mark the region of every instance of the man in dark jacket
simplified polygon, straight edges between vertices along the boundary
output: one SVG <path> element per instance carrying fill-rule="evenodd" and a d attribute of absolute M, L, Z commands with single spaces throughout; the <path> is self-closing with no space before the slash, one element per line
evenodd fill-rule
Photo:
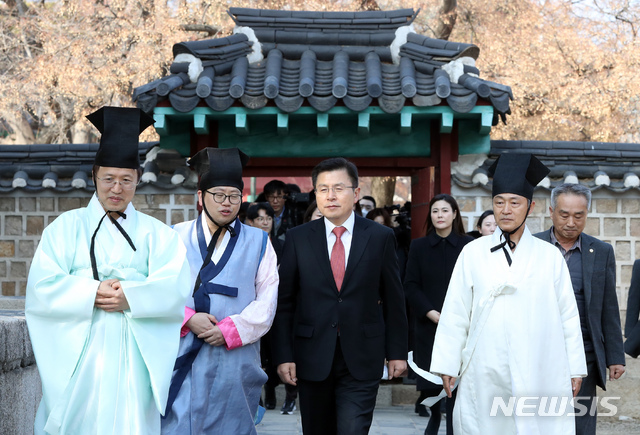
<path fill-rule="evenodd" d="M 563 184 L 553 189 L 551 196 L 550 215 L 553 225 L 549 230 L 534 235 L 551 243 L 558 247 L 566 260 L 569 269 L 579 311 L 588 371 L 588 376 L 584 378 L 577 399 L 578 403 L 587 407 L 587 411 L 583 416 L 577 408 L 576 425 L 576 435 L 596 434 L 596 413 L 591 411 L 596 394 L 596 384 L 605 390 L 607 366 L 610 380 L 618 379 L 625 371 L 625 361 L 616 290 L 615 267 L 615 256 L 612 246 L 593 237 L 583 233 L 591 200 L 591 191 L 586 187 L 579 184 Z"/>
<path fill-rule="evenodd" d="M 407 343 L 407 324 L 403 291 L 396 256 L 396 243 L 392 230 L 355 214 L 352 209 L 359 197 L 358 176 L 356 166 L 341 157 L 322 161 L 313 169 L 312 176 L 318 207 L 324 217 L 288 231 L 279 269 L 280 277 L 278 306 L 273 327 L 274 357 L 281 379 L 292 385 L 298 385 L 303 430 L 306 435 L 364 435 L 369 432 L 379 384 L 386 359 L 389 379 L 400 376 L 406 371 Z"/>

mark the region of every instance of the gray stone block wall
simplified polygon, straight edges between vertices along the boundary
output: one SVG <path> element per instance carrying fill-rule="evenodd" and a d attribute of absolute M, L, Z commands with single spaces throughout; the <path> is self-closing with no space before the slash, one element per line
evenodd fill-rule
<path fill-rule="evenodd" d="M 41 385 L 29 337 L 23 312 L 16 310 L 0 310 L 0 434 L 7 435 L 22 435 L 33 434 L 33 424 L 36 412 L 41 396 Z"/>

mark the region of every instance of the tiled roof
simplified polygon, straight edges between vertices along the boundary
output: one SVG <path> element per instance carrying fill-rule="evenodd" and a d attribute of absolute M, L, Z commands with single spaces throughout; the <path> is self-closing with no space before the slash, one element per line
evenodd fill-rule
<path fill-rule="evenodd" d="M 479 163 L 466 167 L 464 171 L 453 170 L 452 182 L 462 188 L 480 187 L 490 191 L 492 186 L 487 170 L 501 152 L 527 152 L 536 155 L 552 172 L 539 186 L 551 188 L 566 181 L 579 182 L 595 190 L 602 188 L 620 192 L 632 189 L 640 190 L 640 144 L 623 143 L 519 141 L 492 140 L 489 156 Z M 19 189 L 34 192 L 49 190 L 64 192 L 80 189 L 94 191 L 91 172 L 98 144 L 40 144 L 36 145 L 0 145 L 0 194 Z M 154 143 L 140 143 L 140 154 L 144 169 L 141 186 L 149 185 L 164 189 L 170 189 L 178 187 L 195 188 L 198 176 L 186 167 L 186 161 L 177 151 L 161 149 Z"/>
<path fill-rule="evenodd" d="M 0 145 L 0 193 L 6 193 L 18 189 L 31 192 L 50 190 L 61 192 L 79 190 L 94 191 L 94 186 L 91 175 L 94 160 L 99 144 L 40 144 L 36 145 Z M 182 185 L 189 187 L 195 187 L 194 174 L 185 166 L 185 159 L 170 150 L 150 151 L 157 143 L 140 143 L 139 150 L 141 161 L 144 161 L 144 172 L 142 178 L 142 185 L 149 184 L 164 189 L 170 189 Z"/>
<path fill-rule="evenodd" d="M 406 105 L 425 107 L 446 103 L 456 112 L 467 113 L 482 99 L 495 108 L 494 125 L 509 112 L 509 100 L 513 98 L 510 87 L 478 78 L 479 71 L 474 65 L 479 53 L 478 46 L 435 39 L 414 33 L 411 25 L 417 14 L 411 9 L 357 12 L 313 12 L 230 8 L 229 13 L 238 26 L 231 37 L 179 43 L 173 47 L 174 59 L 170 75 L 134 89 L 133 97 L 139 107 L 149 113 L 160 103 L 167 100 L 176 111 L 188 112 L 200 105 L 205 105 L 216 111 L 224 111 L 236 103 L 252 109 L 275 105 L 286 113 L 294 112 L 305 104 L 323 112 L 342 104 L 354 111 L 361 111 L 372 105 L 377 105 L 387 113 L 397 113 Z"/>
<path fill-rule="evenodd" d="M 453 174 L 452 179 L 459 187 L 470 188 L 478 186 L 490 190 L 492 185 L 488 175 L 488 169 L 500 154 L 513 152 L 530 153 L 539 158 L 552 172 L 540 183 L 538 187 L 552 188 L 565 182 L 579 182 L 595 190 L 602 188 L 606 188 L 613 191 L 622 192 L 631 189 L 640 190 L 640 144 L 625 143 L 539 141 L 518 141 L 492 140 L 490 152 L 487 159 L 473 171 L 472 175 Z"/>

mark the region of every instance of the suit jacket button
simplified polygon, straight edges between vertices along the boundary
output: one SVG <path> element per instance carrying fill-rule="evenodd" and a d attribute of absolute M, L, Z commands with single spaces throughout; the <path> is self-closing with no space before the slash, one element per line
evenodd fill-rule
<path fill-rule="evenodd" d="M 339 297 L 338 302 L 342 302 L 342 299 L 340 298 Z"/>
<path fill-rule="evenodd" d="M 331 324 L 332 328 L 335 328 L 337 326 L 337 322 L 336 324 L 335 322 Z"/>

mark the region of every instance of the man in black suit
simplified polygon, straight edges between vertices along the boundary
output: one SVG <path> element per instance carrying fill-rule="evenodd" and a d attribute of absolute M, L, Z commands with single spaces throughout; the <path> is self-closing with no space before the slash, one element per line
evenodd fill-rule
<path fill-rule="evenodd" d="M 565 258 L 569 269 L 579 311 L 588 370 L 588 376 L 584 378 L 577 399 L 579 404 L 585 405 L 588 411 L 584 416 L 576 416 L 576 435 L 596 434 L 597 414 L 591 412 L 591 407 L 596 395 L 596 384 L 605 390 L 607 366 L 610 380 L 618 379 L 625 371 L 625 361 L 618 305 L 616 293 L 615 258 L 612 246 L 582 232 L 586 224 L 588 211 L 591 201 L 591 191 L 586 187 L 579 184 L 563 184 L 553 189 L 551 196 L 550 215 L 553 225 L 550 229 L 534 235 L 557 246 Z"/>
<path fill-rule="evenodd" d="M 350 435 L 367 434 L 371 425 L 377 392 L 386 359 L 389 379 L 400 376 L 406 371 L 407 343 L 407 324 L 403 291 L 396 256 L 396 243 L 392 230 L 373 221 L 354 215 L 353 206 L 359 199 L 358 174 L 354 164 L 342 158 L 332 158 L 319 163 L 311 173 L 318 207 L 324 217 L 288 231 L 281 260 L 278 308 L 273 328 L 275 362 L 283 382 L 298 386 L 303 429 L 304 434 L 329 435 L 333 434 Z"/>

